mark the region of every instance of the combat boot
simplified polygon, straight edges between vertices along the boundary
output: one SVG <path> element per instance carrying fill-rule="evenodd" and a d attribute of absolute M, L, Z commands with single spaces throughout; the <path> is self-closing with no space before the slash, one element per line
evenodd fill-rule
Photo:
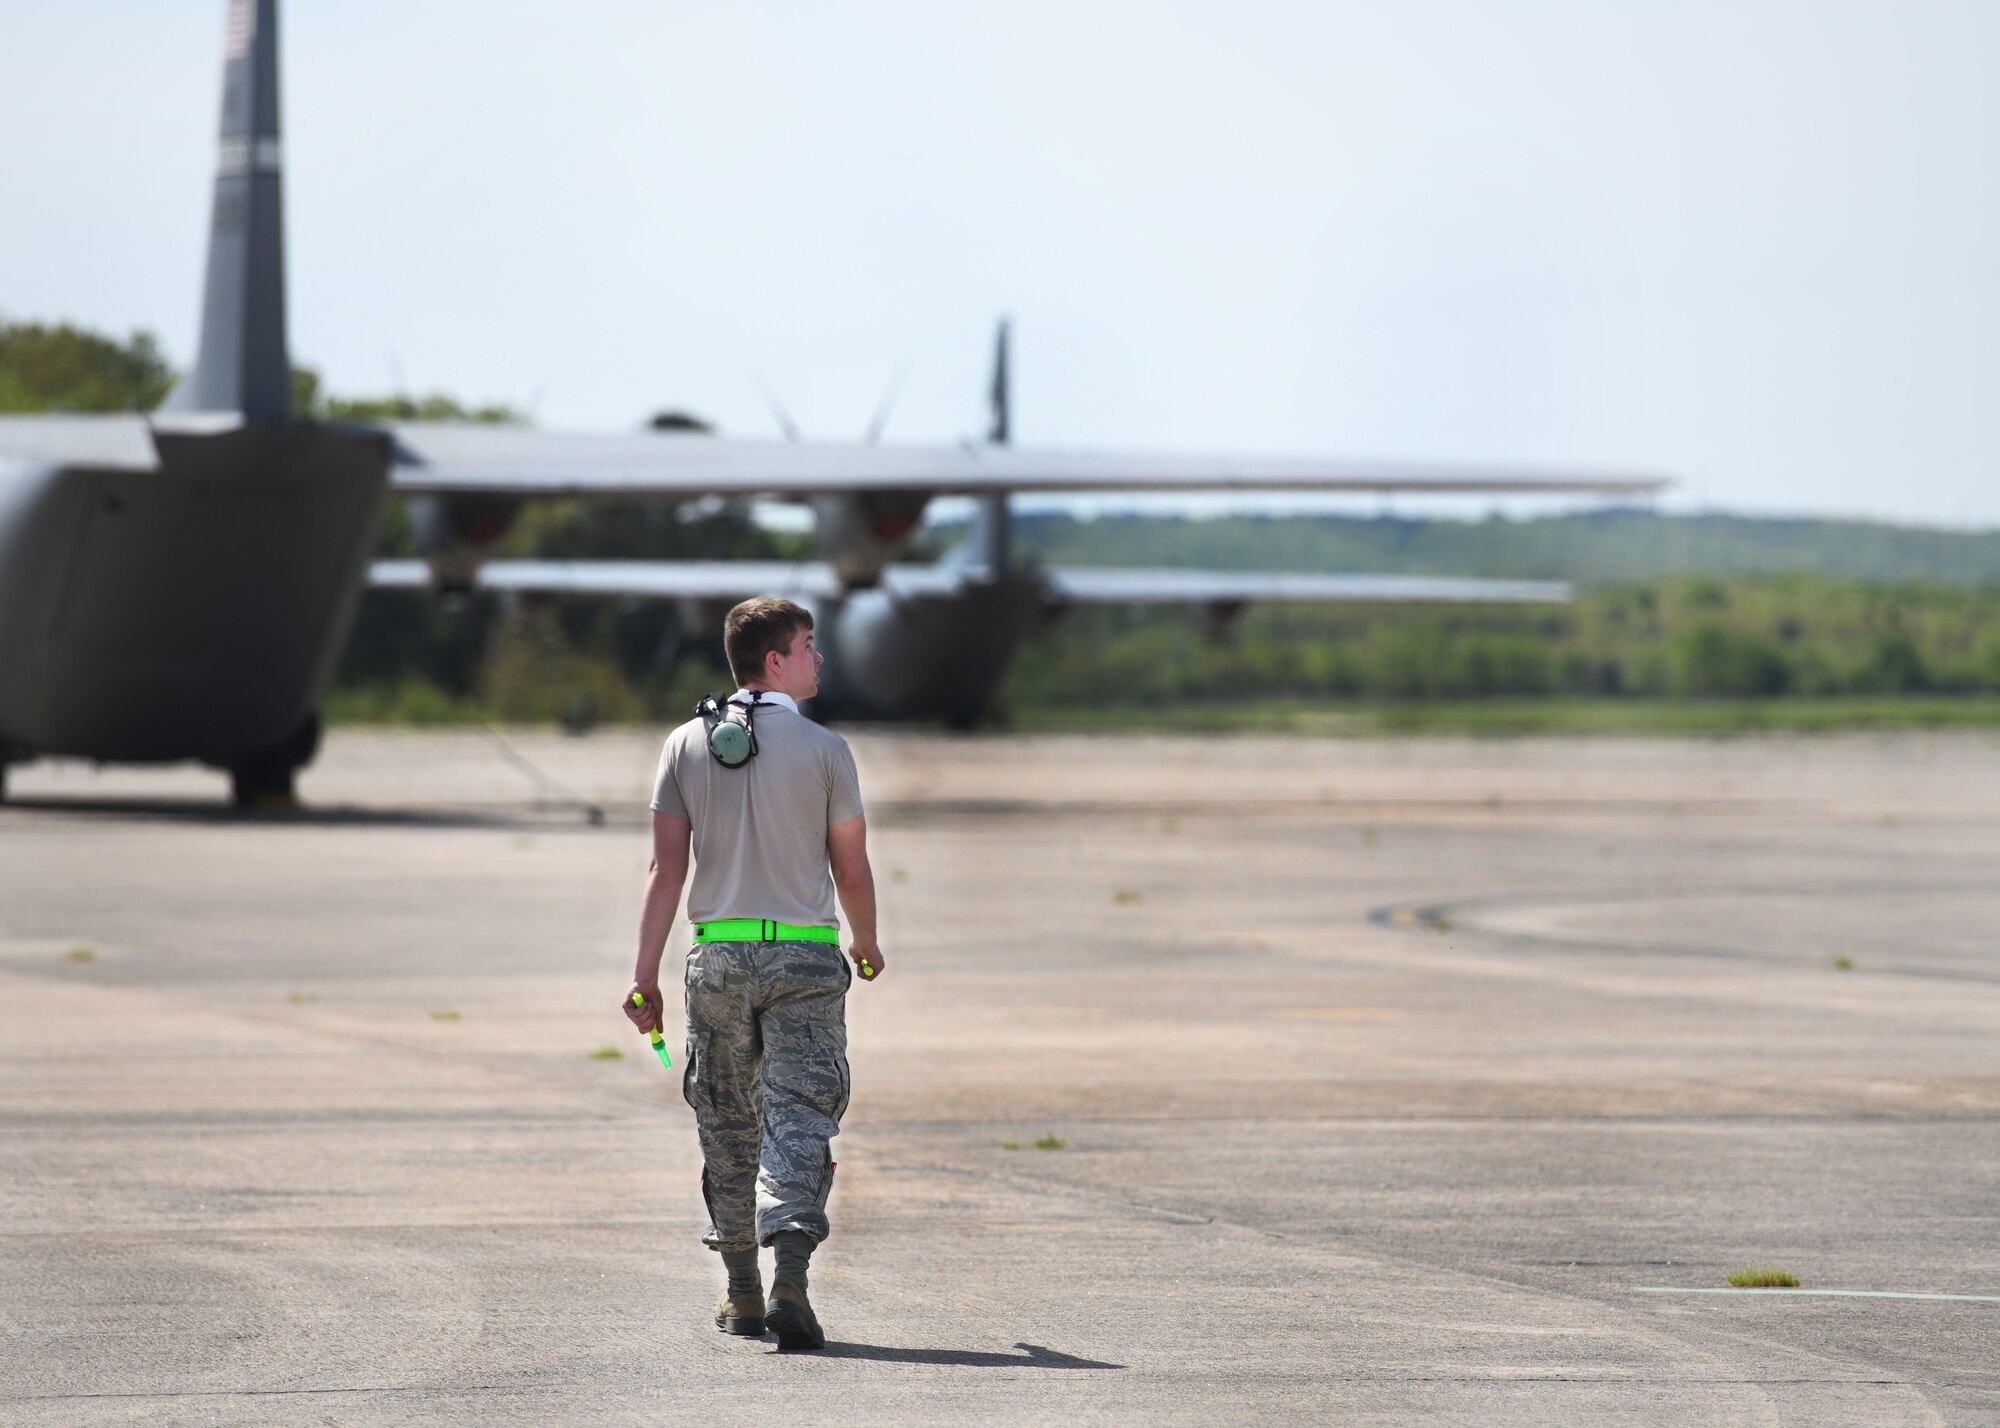
<path fill-rule="evenodd" d="M 766 1331 L 764 1298 L 760 1292 L 734 1295 L 725 1292 L 717 1304 L 714 1317 L 717 1329 L 733 1335 L 761 1337 Z"/>
<path fill-rule="evenodd" d="M 772 1286 L 770 1304 L 763 1321 L 765 1327 L 778 1336 L 778 1347 L 782 1350 L 815 1350 L 825 1347 L 826 1338 L 812 1310 L 804 1288 L 787 1281 L 777 1281 Z"/>

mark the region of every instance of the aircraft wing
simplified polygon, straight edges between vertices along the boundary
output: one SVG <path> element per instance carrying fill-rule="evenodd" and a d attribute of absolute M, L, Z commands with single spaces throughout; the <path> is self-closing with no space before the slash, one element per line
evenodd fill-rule
<path fill-rule="evenodd" d="M 1257 602 L 1566 602 L 1571 595 L 1567 583 L 1384 575 L 1338 575 L 1146 569 L 1055 569 L 1039 572 L 1051 605 L 1113 603 L 1206 605 Z M 480 566 L 473 583 L 481 591 L 649 598 L 738 600 L 755 595 L 779 595 L 807 600 L 833 598 L 845 592 L 837 574 L 827 563 L 734 561 L 700 562 L 493 560 Z M 977 566 L 941 565 L 890 565 L 883 574 L 882 588 L 906 598 L 949 597 L 986 576 Z M 370 566 L 370 585 L 377 588 L 428 589 L 431 583 L 430 569 L 422 560 L 383 560 Z"/>
<path fill-rule="evenodd" d="M 392 488 L 404 494 L 635 497 L 651 495 L 804 496 L 835 491 L 920 491 L 950 496 L 997 492 L 1302 491 L 1525 492 L 1640 495 L 1666 488 L 1667 479 L 1638 472 L 1568 475 L 1539 470 L 1334 461 L 1325 459 L 1045 451 L 993 445 L 881 446 L 750 441 L 691 435 L 572 436 L 514 428 L 438 423 L 390 423 L 396 446 Z"/>
<path fill-rule="evenodd" d="M 806 496 L 830 492 L 917 491 L 938 494 L 1221 491 L 1649 494 L 1671 484 L 1663 477 L 1638 473 L 1562 474 L 1530 469 L 1339 461 L 1329 459 L 1051 451 L 978 444 L 902 447 L 748 441 L 688 435 L 578 436 L 456 423 L 390 423 L 394 454 L 392 486 L 398 493 L 520 496 Z M 157 415 L 0 417 L 0 460 L 143 469 L 158 467 L 153 430 L 225 430 L 238 418 Z M 356 430 L 381 431 L 379 425 L 355 424 Z"/>

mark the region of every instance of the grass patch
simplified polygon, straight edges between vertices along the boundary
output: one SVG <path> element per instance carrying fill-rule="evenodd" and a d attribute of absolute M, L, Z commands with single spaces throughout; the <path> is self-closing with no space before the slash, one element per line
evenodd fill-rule
<path fill-rule="evenodd" d="M 1125 906 L 1138 905 L 1142 900 L 1142 895 L 1138 890 L 1130 889 L 1119 889 L 1114 891 L 1112 898 L 1116 905 Z"/>
<path fill-rule="evenodd" d="M 1708 736 L 1833 733 L 1869 729 L 2000 729 L 2000 694 L 1908 694 L 1750 698 L 1529 696 L 1416 700 L 1278 696 L 1228 700 L 1180 699 L 1133 705 L 1010 703 L 1001 727 L 1028 732 L 1258 733 L 1296 737 L 1369 737 L 1419 735 L 1494 737 L 1595 735 Z M 328 724 L 411 728 L 483 726 L 497 719 L 556 727 L 558 719 L 494 708 L 480 700 L 451 695 L 420 679 L 397 684 L 334 689 L 326 697 L 321 714 Z"/>
<path fill-rule="evenodd" d="M 1497 736 L 1550 735 L 1652 735 L 1705 736 L 1768 733 L 1810 734 L 1865 729 L 2000 728 L 2000 695 L 1905 695 L 1747 699 L 1597 698 L 1509 698 L 1402 701 L 1267 698 L 1210 702 L 1188 701 L 1131 706 L 1015 706 L 1010 724 L 1020 730 L 1073 732 L 1260 733 L 1330 737 L 1364 737 L 1399 734 Z"/>
<path fill-rule="evenodd" d="M 608 1043 L 603 1043 L 592 1049 L 588 1054 L 591 1060 L 605 1061 L 623 1059 L 625 1053 L 618 1046 Z"/>
<path fill-rule="evenodd" d="M 1832 964 L 1835 969 L 1844 971 L 1853 970 L 1856 964 L 1853 958 L 1845 954 L 1840 954 L 1833 957 Z"/>
<path fill-rule="evenodd" d="M 462 1019 L 462 1015 L 458 1010 L 450 1009 L 435 1009 L 430 1012 L 431 1019 L 435 1022 L 444 1023 L 459 1023 Z"/>
<path fill-rule="evenodd" d="M 327 725 L 372 725 L 394 727 L 431 727 L 476 726 L 489 722 L 490 712 L 475 700 L 452 695 L 424 679 L 412 678 L 393 683 L 331 689 L 321 704 L 321 717 Z"/>
<path fill-rule="evenodd" d="M 1018 1151 L 1021 1147 L 1021 1143 L 1017 1140 L 1009 1140 L 1000 1143 L 1000 1148 L 1004 1151 Z"/>
<path fill-rule="evenodd" d="M 1065 1139 L 1051 1134 L 1046 1134 L 1032 1142 L 1033 1148 L 1040 1150 L 1059 1150 L 1065 1148 L 1067 1143 Z"/>
<path fill-rule="evenodd" d="M 97 954 L 93 949 L 81 946 L 70 948 L 64 955 L 65 959 L 73 963 L 90 963 L 96 960 Z"/>
<path fill-rule="evenodd" d="M 296 991 L 289 994 L 287 1000 L 291 1005 L 307 1005 L 316 1003 L 318 999 L 317 994 L 312 992 Z"/>
<path fill-rule="evenodd" d="M 1796 1275 L 1782 1268 L 1774 1266 L 1749 1266 L 1731 1271 L 1728 1275 L 1727 1282 L 1731 1287 L 1748 1288 L 1767 1288 L 1772 1287 L 1793 1288 L 1798 1287 L 1800 1282 Z"/>

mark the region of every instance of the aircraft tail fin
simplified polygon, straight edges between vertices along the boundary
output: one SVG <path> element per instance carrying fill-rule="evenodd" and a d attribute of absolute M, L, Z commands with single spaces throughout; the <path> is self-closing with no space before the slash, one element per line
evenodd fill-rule
<path fill-rule="evenodd" d="M 997 325 L 992 376 L 989 394 L 991 416 L 987 440 L 994 445 L 1007 445 L 1011 438 L 1011 402 L 1009 360 L 1011 320 L 1003 316 Z"/>
<path fill-rule="evenodd" d="M 1012 521 L 1007 492 L 995 492 L 980 497 L 974 524 L 972 546 L 986 568 L 997 578 L 1012 566 Z M 1009 361 L 1011 320 L 1003 316 L 997 326 L 991 383 L 989 390 L 990 408 L 989 443 L 1003 447 L 1011 441 L 1011 394 Z"/>
<path fill-rule="evenodd" d="M 219 143 L 198 355 L 166 403 L 172 410 L 235 411 L 256 422 L 283 422 L 290 410 L 290 366 L 286 336 L 279 126 L 277 0 L 229 0 Z"/>

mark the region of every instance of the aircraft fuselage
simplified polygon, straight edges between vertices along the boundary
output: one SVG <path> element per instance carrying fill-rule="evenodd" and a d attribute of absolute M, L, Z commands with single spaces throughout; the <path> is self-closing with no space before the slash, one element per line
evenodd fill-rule
<path fill-rule="evenodd" d="M 941 718 L 954 727 L 970 727 L 987 706 L 1015 651 L 1045 620 L 1045 596 L 1040 582 L 1031 572 L 1011 572 L 998 579 L 969 584 L 949 598 L 906 597 L 884 589 L 858 590 L 817 610 L 820 643 L 828 658 L 822 694 L 813 709 L 818 718 L 888 720 Z"/>
<path fill-rule="evenodd" d="M 155 433 L 160 465 L 151 471 L 21 463 L 0 466 L 0 757 L 58 754 L 121 762 L 196 760 L 239 771 L 297 737 L 330 679 L 348 633 L 386 498 L 389 451 L 384 439 L 290 425 L 199 434 Z"/>

